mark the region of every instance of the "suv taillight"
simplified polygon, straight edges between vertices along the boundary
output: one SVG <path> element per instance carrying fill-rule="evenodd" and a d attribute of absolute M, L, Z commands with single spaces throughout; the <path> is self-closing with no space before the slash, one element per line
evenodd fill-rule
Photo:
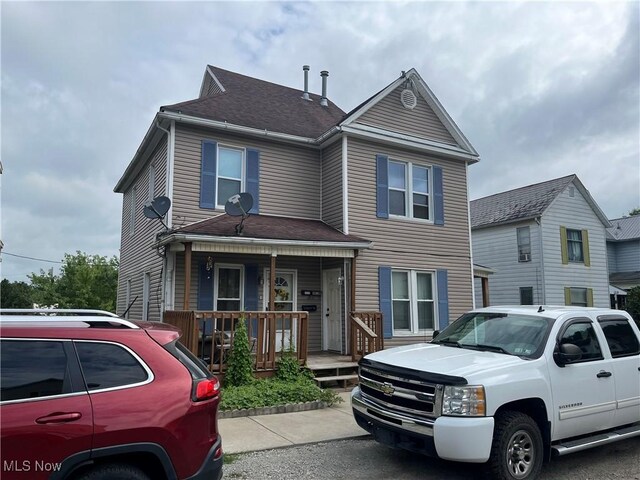
<path fill-rule="evenodd" d="M 195 388 L 195 393 L 194 400 L 199 401 L 215 397 L 220 393 L 220 384 L 217 378 L 213 378 L 211 379 L 206 379 L 197 381 Z"/>

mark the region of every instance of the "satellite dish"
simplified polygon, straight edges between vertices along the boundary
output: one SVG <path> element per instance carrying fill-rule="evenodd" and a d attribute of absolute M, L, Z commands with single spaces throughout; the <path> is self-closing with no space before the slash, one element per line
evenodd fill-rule
<path fill-rule="evenodd" d="M 233 216 L 247 216 L 249 212 L 253 206 L 253 198 L 251 194 L 247 192 L 236 194 L 230 197 L 225 204 L 225 211 L 228 215 Z"/>
<path fill-rule="evenodd" d="M 167 225 L 164 223 L 163 219 L 169 209 L 171 205 L 171 200 L 165 196 L 161 196 L 156 198 L 144 205 L 143 210 L 145 217 L 152 219 L 158 219 L 166 229 L 168 229 Z"/>

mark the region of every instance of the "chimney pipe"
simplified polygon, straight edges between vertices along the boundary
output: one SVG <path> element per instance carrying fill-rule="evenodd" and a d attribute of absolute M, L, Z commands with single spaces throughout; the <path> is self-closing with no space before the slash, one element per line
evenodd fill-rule
<path fill-rule="evenodd" d="M 308 91 L 308 73 L 310 68 L 308 64 L 303 66 L 304 76 L 304 90 L 302 98 L 306 100 L 310 100 L 310 97 Z"/>
<path fill-rule="evenodd" d="M 328 106 L 327 93 L 327 78 L 329 74 L 329 72 L 325 70 L 323 70 L 322 72 L 321 70 L 322 84 L 322 94 L 320 102 L 320 105 L 325 107 Z"/>

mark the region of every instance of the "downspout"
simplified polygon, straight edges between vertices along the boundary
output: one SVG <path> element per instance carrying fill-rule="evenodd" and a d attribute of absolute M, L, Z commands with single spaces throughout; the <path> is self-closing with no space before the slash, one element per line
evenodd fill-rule
<path fill-rule="evenodd" d="M 546 288 L 544 266 L 544 259 L 543 238 L 542 231 L 541 216 L 534 219 L 538 226 L 539 235 L 540 251 L 540 261 L 541 283 L 541 304 L 546 306 Z"/>
<path fill-rule="evenodd" d="M 342 138 L 342 156 L 341 160 L 342 164 L 342 192 L 343 214 L 343 233 L 348 236 L 349 232 L 349 228 L 348 187 L 348 167 L 347 138 L 345 134 Z"/>
<path fill-rule="evenodd" d="M 173 309 L 174 301 L 174 293 L 173 289 L 174 281 L 174 274 L 173 261 L 170 262 L 168 256 L 175 255 L 169 248 L 167 244 L 164 251 L 164 260 L 162 272 L 162 287 L 161 307 L 163 312 L 169 309 Z M 156 124 L 157 128 L 167 134 L 167 160 L 165 189 L 168 197 L 173 201 L 173 176 L 174 162 L 175 140 L 175 121 L 172 119 L 169 131 L 162 127 L 158 120 Z M 166 224 L 170 229 L 172 225 L 172 215 L 173 205 L 170 206 L 166 219 Z M 167 249 L 169 249 L 169 253 L 167 255 Z"/>
<path fill-rule="evenodd" d="M 475 286 L 474 267 L 472 244 L 471 219 L 470 209 L 469 190 L 468 173 L 468 169 L 469 163 L 465 161 L 465 169 L 467 197 L 468 230 L 469 246 L 469 253 L 471 272 L 471 279 L 472 301 L 472 309 L 476 308 Z"/>

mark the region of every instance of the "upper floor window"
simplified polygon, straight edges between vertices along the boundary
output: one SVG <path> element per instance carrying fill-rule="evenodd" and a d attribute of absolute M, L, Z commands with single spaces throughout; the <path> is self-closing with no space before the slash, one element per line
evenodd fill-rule
<path fill-rule="evenodd" d="M 253 206 L 249 212 L 258 213 L 259 207 L 260 151 L 253 149 L 221 145 L 217 142 L 205 139 L 202 144 L 200 199 L 200 208 L 215 209 L 223 209 L 228 199 L 234 195 L 244 191 L 251 194 L 253 198 Z"/>
<path fill-rule="evenodd" d="M 582 263 L 586 266 L 590 266 L 589 241 L 587 230 L 570 229 L 563 226 L 560 226 L 560 232 L 562 263 L 564 264 L 575 263 Z"/>
<path fill-rule="evenodd" d="M 394 334 L 415 334 L 422 331 L 435 329 L 434 278 L 431 272 L 392 270 L 392 313 Z"/>
<path fill-rule="evenodd" d="M 584 262 L 584 256 L 582 236 L 582 232 L 579 230 L 575 230 L 567 229 L 567 242 L 568 258 L 570 262 Z"/>
<path fill-rule="evenodd" d="M 388 161 L 388 168 L 389 190 L 389 214 L 396 216 L 427 220 L 431 219 L 430 208 L 429 168 L 398 161 Z"/>
<path fill-rule="evenodd" d="M 518 257 L 518 262 L 527 262 L 531 261 L 531 249 L 530 230 L 530 226 L 523 227 L 517 228 L 517 235 Z"/>
<path fill-rule="evenodd" d="M 230 197 L 243 191 L 244 150 L 241 149 L 219 146 L 218 151 L 219 158 L 217 176 L 217 206 L 223 208 L 226 202 Z"/>

